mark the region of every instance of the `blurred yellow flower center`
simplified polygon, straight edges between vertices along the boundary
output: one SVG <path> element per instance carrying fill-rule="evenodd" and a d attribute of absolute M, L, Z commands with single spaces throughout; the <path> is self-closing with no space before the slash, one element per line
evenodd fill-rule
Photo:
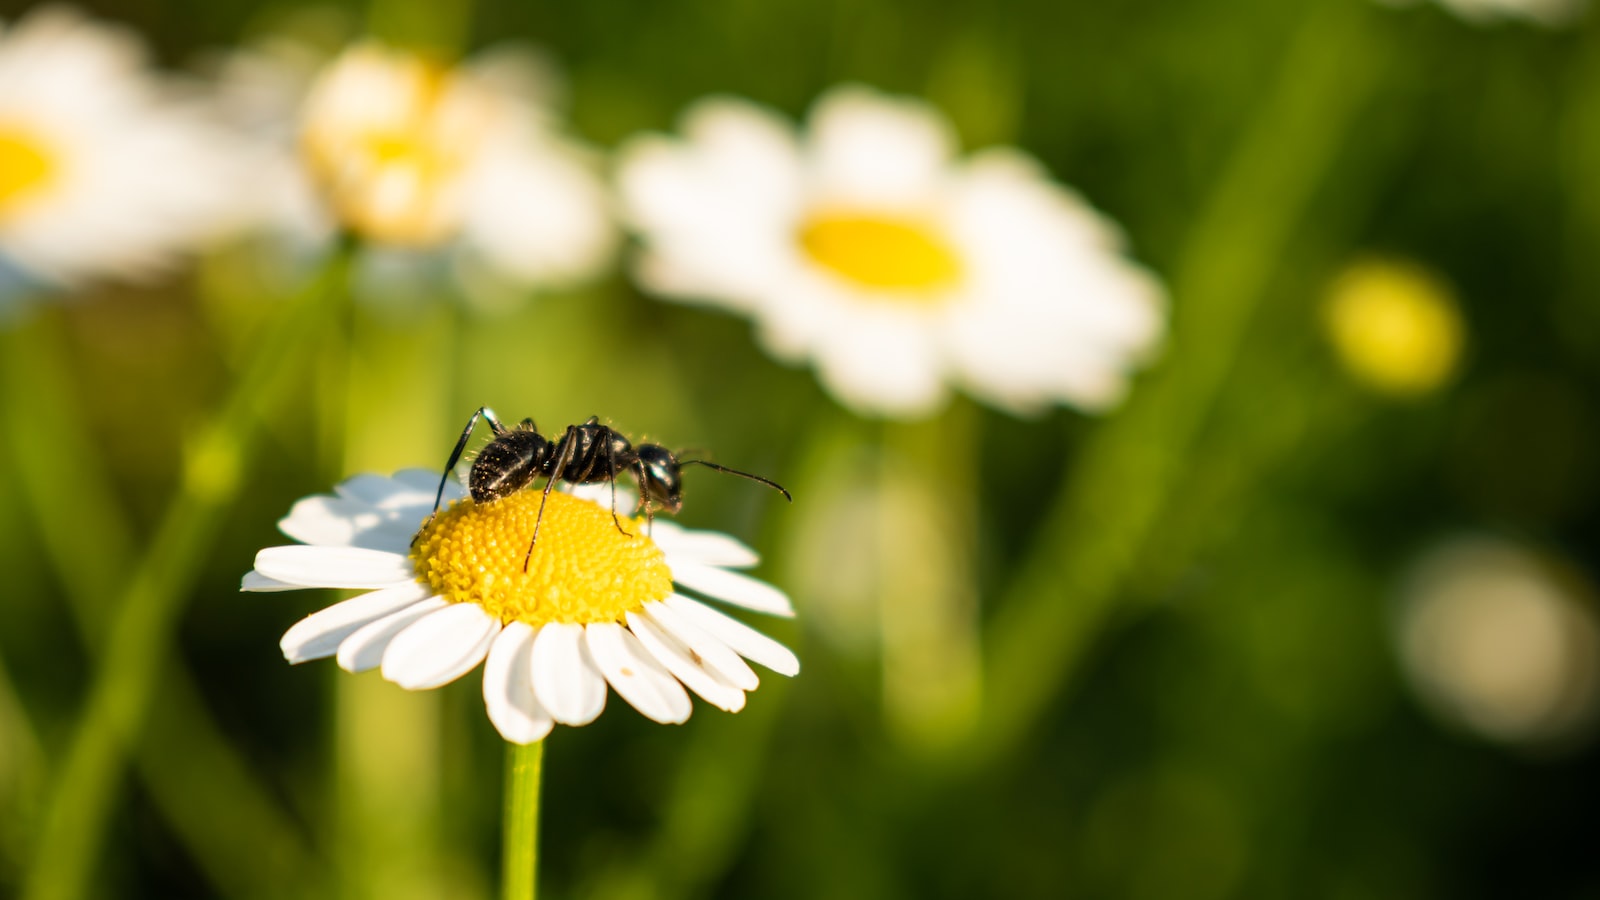
<path fill-rule="evenodd" d="M 428 135 L 419 131 L 376 131 L 363 136 L 362 149 L 374 164 L 413 167 L 425 173 L 441 173 L 459 165 L 459 160 L 452 158 L 447 149 L 431 145 Z"/>
<path fill-rule="evenodd" d="M 1463 326 L 1448 288 L 1424 269 L 1412 265 L 1372 262 L 1351 266 L 1334 285 L 1326 311 L 1327 325 L 1333 344 L 1350 373 L 1377 390 L 1400 396 L 1417 396 L 1438 388 L 1453 374 L 1463 343 Z"/>
<path fill-rule="evenodd" d="M 618 531 L 609 508 L 555 491 L 548 496 L 537 543 L 527 556 L 542 498 L 540 491 L 525 490 L 486 504 L 460 500 L 442 513 L 420 534 L 411 554 L 419 579 L 448 601 L 476 603 L 503 622 L 522 621 L 537 626 L 550 622 L 575 623 L 622 622 L 626 613 L 672 594 L 671 574 L 661 550 L 644 532 L 644 524 L 637 519 L 619 518 L 628 535 Z"/>
<path fill-rule="evenodd" d="M 818 264 L 867 288 L 916 292 L 944 287 L 957 280 L 961 274 L 960 259 L 945 238 L 924 222 L 883 216 L 844 213 L 815 215 L 804 223 L 799 233 L 799 240 L 806 253 Z"/>
<path fill-rule="evenodd" d="M 348 226 L 372 240 L 409 246 L 426 246 L 448 239 L 458 225 L 458 182 L 479 148 L 496 111 L 481 90 L 469 84 L 454 70 L 415 55 L 365 43 L 349 50 L 322 75 L 307 102 L 302 141 L 308 163 L 335 214 Z"/>
<path fill-rule="evenodd" d="M 0 124 L 0 218 L 16 204 L 17 200 L 48 185 L 56 175 L 57 165 L 47 144 L 28 131 L 19 127 Z"/>

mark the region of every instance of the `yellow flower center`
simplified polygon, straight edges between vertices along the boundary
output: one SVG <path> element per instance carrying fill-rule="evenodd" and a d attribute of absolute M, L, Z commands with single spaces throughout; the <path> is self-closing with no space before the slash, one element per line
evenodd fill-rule
<path fill-rule="evenodd" d="M 365 44 L 348 52 L 325 73 L 307 101 L 301 146 L 330 206 L 343 223 L 372 240 L 406 246 L 428 246 L 447 239 L 457 227 L 459 180 L 480 148 L 485 132 L 497 112 L 482 90 L 466 85 L 454 70 L 417 56 Z"/>
<path fill-rule="evenodd" d="M 923 293 L 948 286 L 961 276 L 961 261 L 946 239 L 926 222 L 874 214 L 826 213 L 812 216 L 801 227 L 798 238 L 806 253 L 818 264 L 867 288 Z"/>
<path fill-rule="evenodd" d="M 628 535 L 619 532 L 608 507 L 553 491 L 548 497 L 531 558 L 528 554 L 542 497 L 539 491 L 525 490 L 482 505 L 467 499 L 451 505 L 420 533 L 411 554 L 419 579 L 448 601 L 475 603 L 503 622 L 522 621 L 535 626 L 551 622 L 586 624 L 623 621 L 626 613 L 672 594 L 672 579 L 662 551 L 644 532 L 644 524 L 637 519 L 619 518 Z"/>
<path fill-rule="evenodd" d="M 20 127 L 0 124 L 0 218 L 27 196 L 49 185 L 56 175 L 58 166 L 49 146 L 36 135 Z"/>

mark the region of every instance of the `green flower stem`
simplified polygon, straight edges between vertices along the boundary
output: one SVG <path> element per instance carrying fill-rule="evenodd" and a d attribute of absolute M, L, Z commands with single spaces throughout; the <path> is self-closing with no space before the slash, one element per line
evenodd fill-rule
<path fill-rule="evenodd" d="M 62 584 L 72 615 L 92 656 L 104 650 L 107 607 L 118 591 L 118 575 L 133 569 L 132 529 L 115 501 L 103 460 L 94 452 L 72 411 L 81 406 L 68 388 L 71 376 L 56 318 L 46 316 L 5 340 L 0 386 L 3 391 L 4 431 L 11 447 L 28 516 Z M 213 721 L 191 676 L 178 660 L 172 660 L 159 680 L 163 701 L 154 726 L 139 743 L 135 764 L 154 802 L 221 896 L 265 897 L 281 872 L 307 877 L 318 868 L 298 832 Z M 226 817 L 231 828 L 218 830 L 215 823 Z M 208 785 L 205 791 L 192 790 L 196 783 Z"/>
<path fill-rule="evenodd" d="M 920 423 L 886 423 L 880 433 L 878 486 L 880 515 L 876 530 L 877 568 L 884 712 L 893 733 L 910 749 L 931 754 L 967 740 L 978 722 L 983 667 L 975 570 L 978 418 L 977 410 L 964 400 L 955 402 L 943 416 Z"/>
<path fill-rule="evenodd" d="M 1376 83 L 1384 54 L 1367 32 L 1371 11 L 1349 0 L 1326 0 L 1312 8 L 1303 27 L 1287 48 L 1285 66 L 1198 218 L 1172 275 L 1175 340 L 1161 370 L 1137 389 L 1125 411 L 1102 427 L 1082 452 L 1054 509 L 1001 605 L 988 643 L 983 726 L 967 751 L 951 758 L 965 770 L 987 765 L 1017 745 L 1070 679 L 1087 646 L 1107 623 L 1163 519 L 1174 490 L 1194 462 L 1193 453 L 1278 264 L 1342 145 L 1359 131 L 1353 123 Z"/>
<path fill-rule="evenodd" d="M 542 740 L 528 745 L 508 744 L 505 780 L 502 900 L 533 900 L 537 895 L 538 823 L 544 744 Z"/>
<path fill-rule="evenodd" d="M 220 411 L 198 432 L 186 457 L 179 486 L 142 559 L 131 573 L 112 621 L 86 704 L 64 762 L 55 779 L 32 867 L 27 872 L 23 896 L 27 900 L 69 900 L 83 895 L 103 839 L 106 819 L 117 794 L 124 752 L 139 739 L 162 668 L 173 653 L 173 635 L 179 615 L 248 468 L 255 423 L 263 410 L 285 394 L 318 330 L 328 321 L 347 280 L 351 254 L 343 249 L 330 258 L 313 282 L 285 308 L 254 352 Z"/>

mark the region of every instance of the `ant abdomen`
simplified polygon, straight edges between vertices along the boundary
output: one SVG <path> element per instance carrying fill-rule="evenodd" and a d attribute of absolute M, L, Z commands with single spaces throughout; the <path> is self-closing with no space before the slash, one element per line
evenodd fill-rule
<path fill-rule="evenodd" d="M 545 466 L 550 447 L 550 442 L 534 430 L 512 429 L 505 432 L 484 447 L 474 460 L 468 481 L 470 492 L 475 502 L 482 503 L 501 498 L 521 490 L 539 476 Z"/>

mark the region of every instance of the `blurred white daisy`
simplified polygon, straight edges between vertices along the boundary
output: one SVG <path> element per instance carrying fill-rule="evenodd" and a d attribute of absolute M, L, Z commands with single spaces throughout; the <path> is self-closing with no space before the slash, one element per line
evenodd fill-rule
<path fill-rule="evenodd" d="M 608 488 L 549 494 L 537 543 L 523 569 L 542 494 L 525 490 L 484 505 L 461 499 L 464 492 L 452 480 L 446 491 L 451 504 L 411 542 L 433 505 L 439 474 L 414 468 L 390 476 L 360 475 L 341 483 L 334 494 L 310 496 L 296 503 L 279 528 L 303 544 L 261 550 L 241 589 L 249 592 L 341 587 L 368 591 L 305 618 L 285 633 L 280 646 L 291 664 L 332 656 L 349 672 L 379 668 L 383 677 L 411 691 L 440 687 L 485 662 L 483 689 L 489 718 L 506 739 L 520 744 L 540 740 L 558 723 L 583 726 L 604 710 L 607 684 L 644 715 L 662 723 L 682 723 L 692 712 L 687 688 L 722 710 L 739 711 L 759 680 L 746 658 L 783 675 L 797 674 L 800 663 L 790 650 L 685 591 L 765 614 L 793 616 L 788 598 L 776 588 L 736 571 L 758 562 L 752 550 L 725 534 L 690 530 L 669 521 L 623 519 L 626 535 L 613 522 Z"/>
<path fill-rule="evenodd" d="M 841 402 L 864 413 L 911 418 L 935 411 L 952 383 L 1007 411 L 1032 412 L 1060 402 L 1095 411 L 1117 403 L 1126 390 L 1129 371 L 1149 355 L 1164 331 L 1164 291 L 1149 273 L 1124 258 L 1118 229 L 1019 149 L 995 147 L 958 160 L 952 127 L 928 104 L 847 85 L 822 96 L 800 135 L 779 114 L 745 101 L 721 97 L 700 101 L 683 116 L 681 138 L 650 134 L 633 139 L 621 150 L 620 186 L 625 216 L 644 239 L 638 275 L 645 287 L 676 299 L 721 306 L 754 318 L 767 350 L 785 361 L 813 361 L 824 384 Z"/>
<path fill-rule="evenodd" d="M 339 229 L 352 231 L 373 247 L 413 254 L 447 250 L 449 262 L 470 277 L 487 277 L 520 286 L 558 287 L 595 277 L 611 262 L 617 239 L 606 189 L 591 151 L 558 130 L 552 112 L 555 91 L 547 69 L 532 51 L 504 46 L 453 66 L 371 41 L 351 44 L 331 60 L 308 43 L 284 37 L 264 40 L 223 60 L 218 76 L 225 111 L 257 147 L 253 195 L 258 227 L 310 246 L 324 244 Z"/>
<path fill-rule="evenodd" d="M 139 39 L 127 29 L 95 23 L 68 9 L 47 7 L 9 24 L 0 21 L 0 257 L 28 280 L 67 287 L 97 277 L 135 278 L 152 275 L 201 241 L 216 236 L 235 208 L 229 190 L 233 148 L 220 129 L 203 116 L 196 99 L 148 69 Z"/>

